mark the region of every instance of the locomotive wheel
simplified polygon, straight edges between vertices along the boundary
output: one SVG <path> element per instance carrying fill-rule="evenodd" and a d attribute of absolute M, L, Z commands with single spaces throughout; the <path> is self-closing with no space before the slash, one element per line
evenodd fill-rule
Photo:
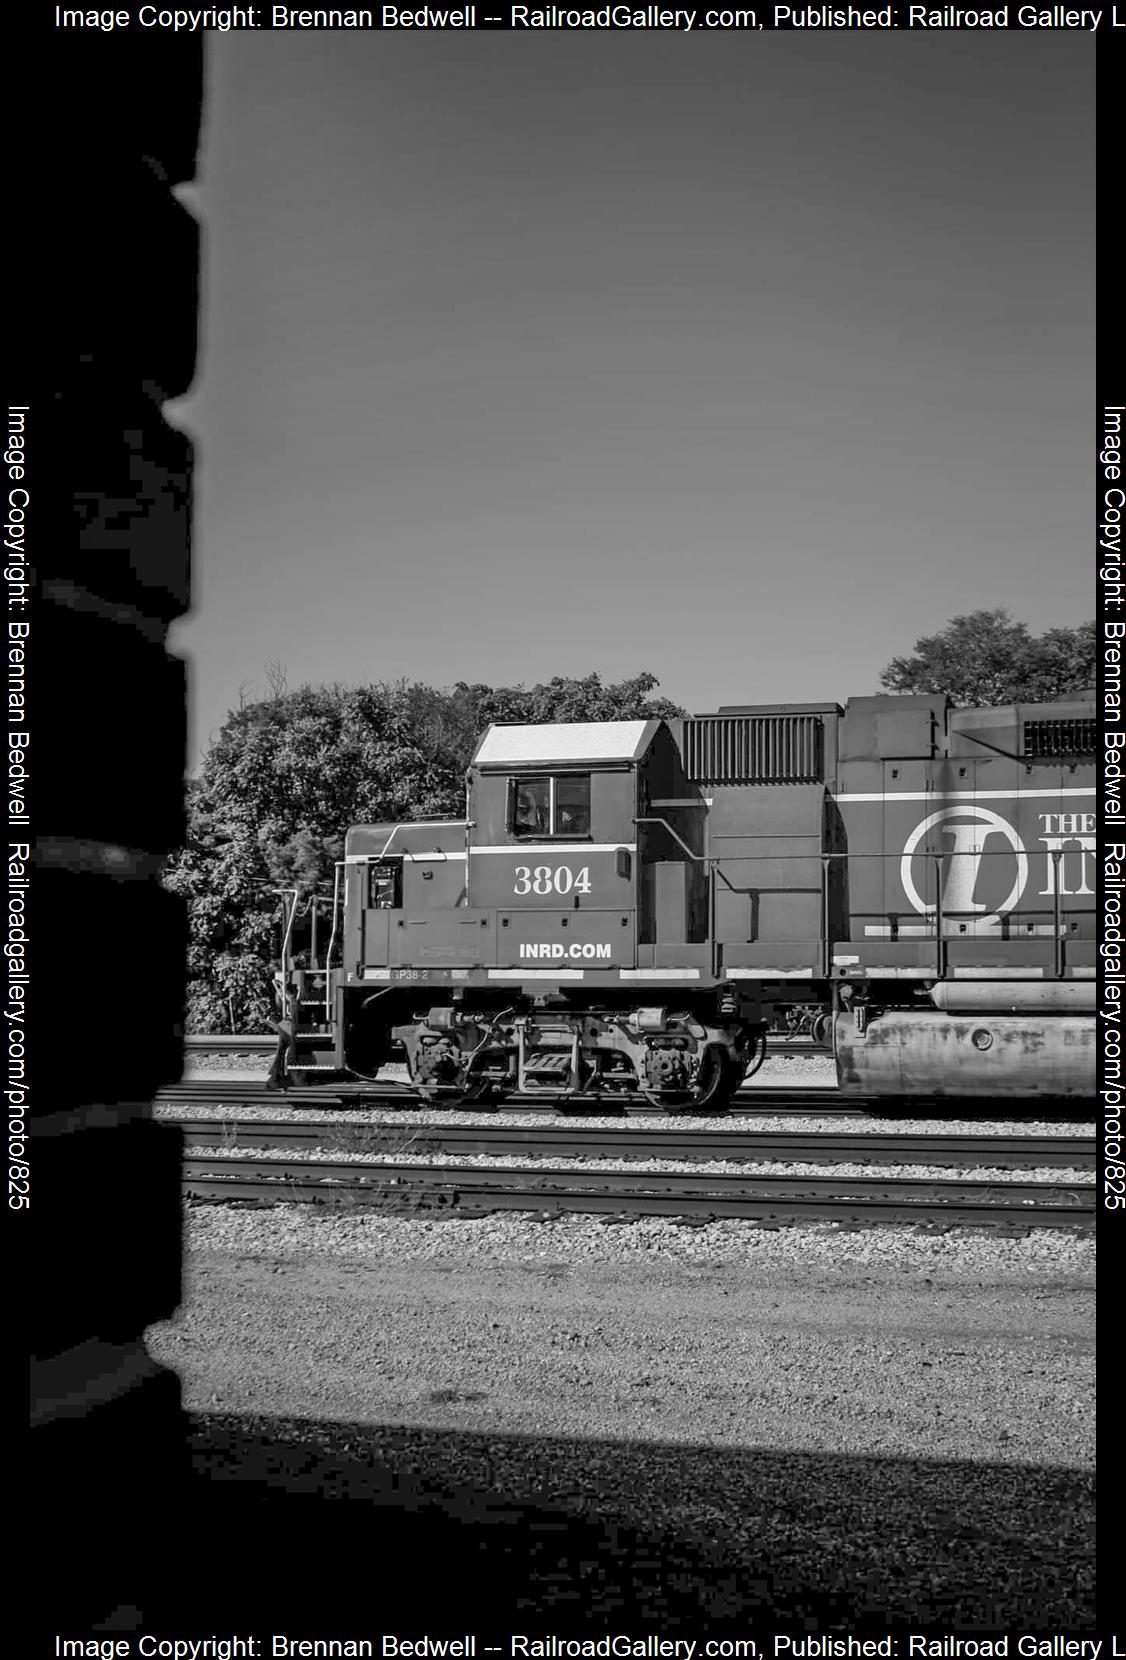
<path fill-rule="evenodd" d="M 729 1105 L 742 1079 L 745 1068 L 734 1064 L 725 1050 L 713 1044 L 706 1050 L 697 1085 L 694 1089 L 664 1093 L 643 1089 L 642 1093 L 651 1103 L 669 1112 L 715 1112 L 723 1110 Z"/>

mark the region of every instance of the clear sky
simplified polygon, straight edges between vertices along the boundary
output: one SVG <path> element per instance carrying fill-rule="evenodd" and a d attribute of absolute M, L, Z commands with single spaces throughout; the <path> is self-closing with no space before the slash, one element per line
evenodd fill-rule
<path fill-rule="evenodd" d="M 699 712 L 723 702 L 809 701 L 875 692 L 880 667 L 960 611 L 1005 605 L 1037 631 L 1092 614 L 1088 540 L 1094 404 L 1094 39 L 1079 33 L 761 33 L 212 34 L 200 189 L 206 260 L 201 377 L 178 413 L 198 442 L 193 614 L 172 638 L 194 665 L 194 753 L 278 662 L 290 681 L 528 682 L 597 670 L 611 680 L 651 668 L 668 696 Z"/>

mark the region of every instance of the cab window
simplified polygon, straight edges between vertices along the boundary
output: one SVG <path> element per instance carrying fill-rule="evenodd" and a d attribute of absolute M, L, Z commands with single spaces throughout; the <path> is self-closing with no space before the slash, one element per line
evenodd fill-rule
<path fill-rule="evenodd" d="M 565 836 L 587 836 L 590 832 L 590 776 L 564 776 L 555 780 L 554 799 L 555 820 L 553 833 Z"/>
<path fill-rule="evenodd" d="M 515 808 L 512 829 L 517 836 L 533 836 L 551 834 L 551 780 L 545 777 L 524 779 L 515 781 Z"/>
<path fill-rule="evenodd" d="M 532 838 L 541 837 L 584 838 L 590 835 L 590 775 L 565 774 L 510 780 L 511 811 L 509 826 L 514 836 Z"/>

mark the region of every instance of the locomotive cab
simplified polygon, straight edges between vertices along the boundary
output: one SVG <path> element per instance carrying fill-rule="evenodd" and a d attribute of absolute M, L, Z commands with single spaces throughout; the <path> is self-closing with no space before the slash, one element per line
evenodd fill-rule
<path fill-rule="evenodd" d="M 566 727 L 492 726 L 480 743 L 469 774 L 470 850 L 467 875 L 469 903 L 485 907 L 496 917 L 495 964 L 501 969 L 549 971 L 552 964 L 581 970 L 583 963 L 631 966 L 636 962 L 637 871 L 636 838 L 637 788 L 658 722 L 615 722 Z"/>
<path fill-rule="evenodd" d="M 508 969 L 556 964 L 632 969 L 654 965 L 656 944 L 682 962 L 688 946 L 706 947 L 703 797 L 685 778 L 672 736 L 661 721 L 491 728 L 479 746 L 470 774 L 469 899 L 497 913 L 496 962 Z"/>

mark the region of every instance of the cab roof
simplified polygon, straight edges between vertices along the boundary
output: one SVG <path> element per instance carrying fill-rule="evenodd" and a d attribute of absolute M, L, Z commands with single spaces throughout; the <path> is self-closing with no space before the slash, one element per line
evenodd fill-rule
<path fill-rule="evenodd" d="M 646 720 L 555 724 L 491 725 L 486 731 L 473 758 L 475 766 L 543 766 L 592 762 L 635 762 L 644 755 L 661 723 L 656 719 Z"/>

